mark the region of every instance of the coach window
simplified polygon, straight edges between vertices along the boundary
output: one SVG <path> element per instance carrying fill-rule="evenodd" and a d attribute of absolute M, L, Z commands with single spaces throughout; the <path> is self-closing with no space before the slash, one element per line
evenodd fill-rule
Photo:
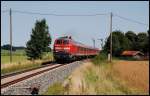
<path fill-rule="evenodd" d="M 82 47 L 80 47 L 80 52 L 82 52 Z"/>
<path fill-rule="evenodd" d="M 78 52 L 80 52 L 80 47 L 78 47 Z"/>
<path fill-rule="evenodd" d="M 79 47 L 79 52 L 81 52 L 81 47 Z"/>

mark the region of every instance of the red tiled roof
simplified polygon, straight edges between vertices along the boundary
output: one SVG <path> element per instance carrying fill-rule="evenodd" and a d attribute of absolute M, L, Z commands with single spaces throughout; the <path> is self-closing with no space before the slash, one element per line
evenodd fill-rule
<path fill-rule="evenodd" d="M 139 53 L 143 55 L 145 55 L 139 51 L 123 51 L 121 55 L 129 56 L 133 56 Z"/>

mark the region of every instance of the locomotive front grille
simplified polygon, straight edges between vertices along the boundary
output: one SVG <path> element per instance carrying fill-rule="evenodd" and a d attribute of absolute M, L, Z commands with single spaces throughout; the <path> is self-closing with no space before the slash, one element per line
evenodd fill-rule
<path fill-rule="evenodd" d="M 58 52 L 54 52 L 54 58 L 57 59 L 66 59 L 67 60 L 68 59 L 69 60 L 71 56 L 70 54 L 64 51 L 60 51 Z"/>

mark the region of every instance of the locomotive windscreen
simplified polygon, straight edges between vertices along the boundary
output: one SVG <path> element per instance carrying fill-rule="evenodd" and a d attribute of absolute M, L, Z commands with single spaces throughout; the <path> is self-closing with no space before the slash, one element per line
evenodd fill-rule
<path fill-rule="evenodd" d="M 63 44 L 69 44 L 69 41 L 67 40 L 63 40 Z"/>
<path fill-rule="evenodd" d="M 56 44 L 69 44 L 69 40 L 65 40 L 61 39 L 63 40 L 58 40 L 57 39 Z"/>
<path fill-rule="evenodd" d="M 56 43 L 57 44 L 61 44 L 62 43 L 61 40 L 57 40 Z"/>

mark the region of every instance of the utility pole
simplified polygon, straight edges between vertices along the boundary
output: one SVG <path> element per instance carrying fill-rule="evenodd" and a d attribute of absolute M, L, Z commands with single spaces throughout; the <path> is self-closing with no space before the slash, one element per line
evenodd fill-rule
<path fill-rule="evenodd" d="M 101 41 L 101 49 L 103 49 L 103 39 L 102 38 L 100 39 L 96 39 Z"/>
<path fill-rule="evenodd" d="M 95 49 L 95 39 L 93 37 L 92 41 L 93 39 L 93 45 Z"/>
<path fill-rule="evenodd" d="M 12 62 L 12 16 L 11 7 L 10 10 L 10 62 Z"/>
<path fill-rule="evenodd" d="M 112 62 L 112 11 L 110 14 L 110 62 Z"/>
<path fill-rule="evenodd" d="M 103 50 L 103 39 L 99 39 L 101 40 L 101 47 Z"/>

